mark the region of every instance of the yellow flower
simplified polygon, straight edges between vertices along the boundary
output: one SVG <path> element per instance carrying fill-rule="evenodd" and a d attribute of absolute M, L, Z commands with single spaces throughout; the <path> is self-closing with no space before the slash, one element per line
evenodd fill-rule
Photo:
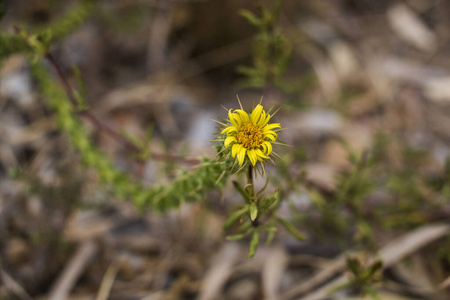
<path fill-rule="evenodd" d="M 224 141 L 224 147 L 231 147 L 231 154 L 233 158 L 236 156 L 241 167 L 244 163 L 246 155 L 254 167 L 258 161 L 263 163 L 264 159 L 269 159 L 269 156 L 272 152 L 272 143 L 276 141 L 277 135 L 274 129 L 281 128 L 279 123 L 268 124 L 271 116 L 265 112 L 262 105 L 258 104 L 253 110 L 250 115 L 242 109 L 232 110 L 231 108 L 228 112 L 228 117 L 231 124 L 221 131 L 222 134 L 228 134 Z"/>

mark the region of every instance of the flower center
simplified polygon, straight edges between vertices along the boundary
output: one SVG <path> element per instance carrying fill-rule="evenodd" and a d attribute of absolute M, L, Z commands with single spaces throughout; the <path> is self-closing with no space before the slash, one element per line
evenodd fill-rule
<path fill-rule="evenodd" d="M 236 136 L 238 143 L 243 145 L 244 148 L 248 149 L 252 149 L 259 148 L 260 146 L 263 142 L 263 135 L 261 129 L 258 125 L 252 124 L 244 124 L 240 129 Z"/>

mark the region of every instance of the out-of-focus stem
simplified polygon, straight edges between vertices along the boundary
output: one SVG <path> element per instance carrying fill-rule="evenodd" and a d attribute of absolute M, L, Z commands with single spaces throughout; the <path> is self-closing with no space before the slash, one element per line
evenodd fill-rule
<path fill-rule="evenodd" d="M 124 137 L 110 126 L 99 119 L 91 112 L 87 110 L 79 111 L 79 115 L 85 118 L 101 131 L 103 131 L 119 143 L 125 146 L 128 150 L 134 154 L 140 153 L 142 149 L 141 149 L 131 142 Z M 45 57 L 55 72 L 69 100 L 74 107 L 78 104 L 76 100 L 71 86 L 59 65 L 52 54 L 48 52 Z M 196 158 L 188 158 L 181 156 L 174 155 L 161 153 L 156 153 L 152 152 L 150 156 L 152 158 L 160 160 L 190 164 L 196 164 L 200 163 L 200 160 Z"/>

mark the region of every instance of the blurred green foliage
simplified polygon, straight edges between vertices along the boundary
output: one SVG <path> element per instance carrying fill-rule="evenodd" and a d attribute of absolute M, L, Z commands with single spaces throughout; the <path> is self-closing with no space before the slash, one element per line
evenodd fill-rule
<path fill-rule="evenodd" d="M 319 188 L 307 186 L 305 173 L 300 171 L 298 177 L 293 177 L 289 168 L 291 162 L 301 163 L 306 161 L 306 153 L 300 147 L 288 154 L 278 164 L 278 173 L 272 182 L 280 188 L 267 195 L 261 191 L 255 192 L 251 181 L 245 186 L 234 183 L 236 189 L 244 199 L 245 203 L 235 208 L 224 225 L 224 229 L 231 229 L 235 232 L 227 237 L 231 241 L 249 238 L 249 258 L 253 257 L 262 236 L 266 234 L 266 242 L 270 243 L 278 229 L 276 223 L 297 239 L 302 240 L 306 238 L 297 228 L 302 228 L 315 238 L 323 238 L 341 245 L 350 241 L 357 247 L 372 248 L 376 242 L 373 234 L 377 229 L 386 230 L 419 226 L 429 222 L 448 218 L 441 209 L 450 200 L 450 158 L 441 171 L 430 174 L 421 168 L 426 163 L 426 153 L 415 150 L 397 141 L 399 137 L 380 135 L 375 137 L 374 147 L 362 153 L 354 152 L 342 141 L 342 146 L 347 149 L 350 165 L 336 177 L 334 191 L 324 191 Z M 131 176 L 117 169 L 111 159 L 105 156 L 91 141 L 80 120 L 83 112 L 87 109 L 81 76 L 77 76 L 80 89 L 72 91 L 76 100 L 76 108 L 69 100 L 65 91 L 39 60 L 47 54 L 51 45 L 61 40 L 75 30 L 89 18 L 96 9 L 94 1 L 80 1 L 66 14 L 40 29 L 17 28 L 15 33 L 0 33 L 0 62 L 13 54 L 20 53 L 28 55 L 32 63 L 32 72 L 50 106 L 57 116 L 60 127 L 69 137 L 73 147 L 78 151 L 85 165 L 95 169 L 102 181 L 119 197 L 129 199 L 140 209 L 151 208 L 161 212 L 178 206 L 185 202 L 202 201 L 208 191 L 223 188 L 233 169 L 233 162 L 228 152 L 218 147 L 216 159 L 202 158 L 200 165 L 189 171 L 180 170 L 178 175 L 170 184 L 147 187 Z M 242 86 L 262 89 L 275 87 L 289 93 L 293 89 L 283 77 L 291 58 L 292 46 L 276 26 L 282 1 L 276 0 L 271 8 L 260 7 L 258 15 L 244 9 L 240 14 L 258 31 L 253 46 L 252 66 L 240 66 L 238 72 L 243 75 Z M 378 281 L 381 261 L 365 267 L 357 260 L 349 259 L 347 265 L 353 276 L 351 284 L 363 293 L 375 294 L 371 286 Z M 295 206 L 290 207 L 296 221 L 290 221 L 276 214 L 282 200 L 292 191 L 306 191 L 312 203 L 308 210 L 296 211 Z M 153 134 L 149 133 L 146 141 L 142 142 L 132 137 L 125 137 L 141 151 L 137 154 L 139 161 L 150 158 L 149 145 Z M 361 93 L 359 88 L 343 92 L 341 101 L 345 110 L 347 101 L 352 95 Z M 141 10 L 130 10 L 130 18 L 140 20 Z M 449 257 L 448 244 L 438 249 L 445 258 Z M 315 79 L 308 73 L 304 83 L 308 88 Z M 105 13 L 103 19 L 114 24 L 115 16 Z M 5 12 L 5 1 L 0 1 L 0 19 Z M 383 201 L 371 201 L 378 200 L 376 192 L 382 193 Z"/>
<path fill-rule="evenodd" d="M 50 105 L 56 112 L 61 129 L 68 134 L 73 145 L 79 152 L 83 161 L 86 165 L 95 169 L 102 181 L 110 187 L 117 196 L 124 198 L 130 198 L 138 208 L 152 208 L 159 211 L 163 211 L 177 207 L 182 203 L 202 200 L 206 191 L 222 188 L 227 178 L 227 170 L 231 162 L 219 154 L 218 161 L 204 158 L 199 166 L 191 172 L 181 171 L 178 177 L 168 186 L 158 185 L 151 187 L 146 187 L 134 180 L 127 174 L 116 169 L 113 164 L 90 140 L 80 121 L 76 110 L 68 100 L 64 91 L 52 78 L 42 65 L 36 64 L 31 67 L 33 74 L 39 83 L 44 95 L 48 100 Z"/>
<path fill-rule="evenodd" d="M 275 87 L 285 90 L 292 89 L 282 77 L 288 66 L 291 58 L 292 47 L 288 41 L 277 29 L 276 24 L 278 19 L 282 1 L 277 0 L 273 2 L 273 7 L 269 9 L 263 6 L 258 7 L 260 14 L 256 15 L 248 10 L 243 10 L 239 13 L 258 31 L 253 46 L 253 66 L 241 66 L 237 68 L 238 73 L 244 75 L 244 79 L 240 82 L 242 87 L 262 88 Z"/>
<path fill-rule="evenodd" d="M 83 24 L 93 11 L 94 6 L 92 0 L 83 0 L 74 5 L 68 13 L 49 24 L 43 28 L 22 28 L 16 27 L 16 33 L 0 33 L 0 62 L 13 54 L 22 53 L 33 56 L 35 60 L 44 55 L 48 50 L 49 46 L 53 43 L 57 42 L 78 28 L 82 24 Z M 3 8 L 2 3 L 0 3 L 0 8 Z"/>
<path fill-rule="evenodd" d="M 372 297 L 372 299 L 376 300 L 380 299 L 373 285 L 380 283 L 382 279 L 382 270 L 383 264 L 381 260 L 377 260 L 367 266 L 364 265 L 360 258 L 354 257 L 347 257 L 347 267 L 351 274 L 351 277 L 349 282 L 341 287 L 350 287 L 354 289 L 356 293 L 362 296 L 368 295 Z"/>
<path fill-rule="evenodd" d="M 39 58 L 46 57 L 50 45 L 58 41 L 83 24 L 94 10 L 94 1 L 79 1 L 68 13 L 54 21 L 44 28 L 29 30 L 18 28 L 16 33 L 0 33 L 0 62 L 15 53 L 25 53 L 31 58 L 32 62 L 31 66 L 32 74 L 39 84 L 43 94 L 58 117 L 59 124 L 62 130 L 67 133 L 73 146 L 78 150 L 85 165 L 94 168 L 103 182 L 119 197 L 131 199 L 140 209 L 150 207 L 159 211 L 165 211 L 171 208 L 178 207 L 182 202 L 199 201 L 204 199 L 204 193 L 210 190 L 222 188 L 226 180 L 229 161 L 220 154 L 217 161 L 202 157 L 200 165 L 190 172 L 181 171 L 178 177 L 168 186 L 158 185 L 151 187 L 146 187 L 123 172 L 119 171 L 110 160 L 91 142 L 87 133 L 80 122 L 80 118 L 87 108 L 81 77 L 77 75 L 80 91 L 71 90 L 76 102 L 76 108 L 69 100 L 66 92 L 43 65 L 38 62 Z M 149 158 L 148 143 L 136 146 L 143 151 L 138 155 L 140 159 Z M 80 73 L 74 68 L 75 74 Z"/>

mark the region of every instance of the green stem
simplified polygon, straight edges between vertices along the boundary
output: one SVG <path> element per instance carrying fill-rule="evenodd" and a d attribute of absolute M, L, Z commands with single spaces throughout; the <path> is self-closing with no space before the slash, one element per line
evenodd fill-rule
<path fill-rule="evenodd" d="M 255 195 L 253 181 L 253 169 L 252 165 L 249 165 L 247 175 L 248 184 L 250 187 L 250 197 L 253 198 L 255 198 Z M 252 199 L 254 200 L 256 199 Z"/>
<path fill-rule="evenodd" d="M 247 174 L 248 184 L 250 187 L 250 193 L 251 201 L 256 202 L 257 198 L 254 190 L 253 179 L 253 169 L 252 165 L 249 165 Z M 254 227 L 258 227 L 259 225 L 258 217 L 257 217 L 253 220 L 252 221 L 252 226 Z"/>
<path fill-rule="evenodd" d="M 236 189 L 245 199 L 248 204 L 251 200 L 251 197 L 238 182 L 234 181 L 233 180 L 233 184 Z"/>

